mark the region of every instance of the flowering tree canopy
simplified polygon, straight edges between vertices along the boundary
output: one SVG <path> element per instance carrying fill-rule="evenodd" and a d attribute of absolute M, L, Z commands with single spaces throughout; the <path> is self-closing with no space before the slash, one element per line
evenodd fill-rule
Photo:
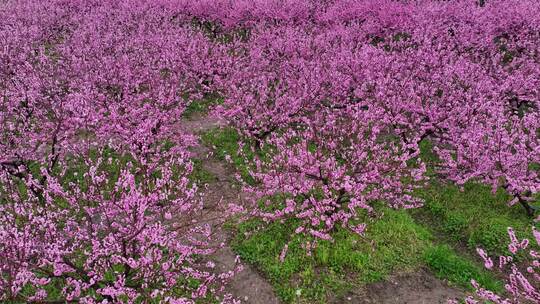
<path fill-rule="evenodd" d="M 197 141 L 179 125 L 188 104 L 210 94 L 219 94 L 224 100 L 214 111 L 239 131 L 246 149 L 254 148 L 250 174 L 255 182 L 243 188 L 253 194 L 253 214 L 266 220 L 299 219 L 297 232 L 328 240 L 337 225 L 361 234 L 366 227 L 360 215 L 373 215 L 380 204 L 396 208 L 413 208 L 423 203 L 413 193 L 428 180 L 419 149 L 420 142 L 430 140 L 439 159 L 435 168 L 441 177 L 460 185 L 472 180 L 505 189 L 531 216 L 535 213 L 534 200 L 540 189 L 540 32 L 540 2 L 532 0 L 444 1 L 284 0 L 229 1 L 199 0 L 116 1 L 110 0 L 0 0 L 0 252 L 0 300 L 30 301 L 133 302 L 150 299 L 173 303 L 188 303 L 218 293 L 229 273 L 219 273 L 200 258 L 212 252 L 209 227 L 191 222 L 194 213 L 203 207 L 196 188 L 187 178 L 193 169 L 187 149 Z M 527 289 L 526 296 L 534 300 L 534 290 Z M 60 285 L 60 295 L 48 292 Z"/>

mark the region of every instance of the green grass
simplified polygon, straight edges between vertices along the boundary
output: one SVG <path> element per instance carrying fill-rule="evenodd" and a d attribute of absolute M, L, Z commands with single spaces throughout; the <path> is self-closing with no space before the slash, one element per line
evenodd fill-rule
<path fill-rule="evenodd" d="M 215 94 L 209 94 L 209 95 L 200 100 L 193 101 L 187 106 L 182 115 L 186 118 L 189 118 L 198 113 L 201 114 L 206 114 L 210 110 L 212 106 L 220 104 L 223 102 L 223 98 Z"/>
<path fill-rule="evenodd" d="M 320 241 L 310 257 L 301 245 L 313 240 L 308 237 L 294 234 L 294 230 L 299 223 L 295 220 L 289 220 L 284 223 L 273 223 L 268 225 L 256 220 L 248 221 L 237 226 L 237 237 L 233 243 L 233 249 L 246 261 L 260 269 L 272 283 L 281 299 L 287 302 L 293 302 L 299 298 L 310 303 L 324 303 L 329 294 L 339 296 L 354 287 L 382 280 L 393 272 L 412 271 L 423 265 L 422 255 L 429 248 L 431 235 L 427 230 L 416 224 L 407 212 L 385 209 L 385 215 L 379 220 L 373 221 L 368 227 L 365 238 L 344 229 L 338 229 L 333 235 L 334 241 Z M 286 258 L 283 262 L 278 261 L 281 251 L 288 242 L 289 248 Z"/>
<path fill-rule="evenodd" d="M 428 186 L 418 191 L 418 195 L 425 200 L 425 206 L 412 212 L 418 220 L 451 243 L 459 243 L 468 247 L 472 253 L 476 247 L 481 247 L 487 250 L 490 255 L 505 255 L 509 253 L 507 247 L 509 240 L 507 232 L 507 227 L 513 227 L 519 238 L 532 238 L 531 227 L 534 223 L 532 219 L 527 216 L 524 210 L 518 203 L 510 208 L 507 204 L 512 198 L 500 188 L 496 193 L 492 193 L 491 187 L 479 183 L 471 182 L 466 183 L 462 189 L 450 183 L 444 183 L 435 177 L 434 168 L 438 161 L 437 156 L 432 152 L 430 141 L 423 141 L 421 145 L 421 158 L 428 163 L 428 174 L 432 176 L 432 180 Z"/>
<path fill-rule="evenodd" d="M 208 131 L 201 136 L 201 139 L 204 144 L 210 147 L 213 147 L 215 154 L 220 160 L 225 161 L 227 155 L 233 157 L 234 163 L 238 167 L 245 165 L 242 158 L 238 155 L 239 149 L 239 145 L 240 135 L 234 129 L 229 127 L 223 128 L 216 128 Z"/>
<path fill-rule="evenodd" d="M 284 223 L 273 223 L 269 225 L 257 220 L 252 220 L 241 224 L 236 227 L 237 236 L 232 245 L 233 249 L 247 262 L 257 267 L 271 282 L 280 298 L 287 303 L 299 302 L 306 303 L 324 303 L 330 294 L 339 297 L 354 288 L 385 280 L 389 274 L 414 271 L 427 265 L 437 277 L 448 281 L 457 287 L 473 290 L 469 280 L 474 279 L 484 287 L 497 291 L 502 291 L 502 283 L 480 265 L 467 257 L 459 256 L 449 245 L 433 245 L 434 237 L 426 228 L 416 222 L 407 212 L 387 209 L 383 217 L 369 224 L 364 238 L 344 229 L 338 229 L 333 235 L 334 241 L 320 241 L 310 257 L 302 246 L 307 241 L 312 241 L 308 237 L 294 234 L 294 229 L 299 223 L 295 220 L 288 220 Z M 290 245 L 284 262 L 279 261 L 279 256 L 285 244 Z"/>
<path fill-rule="evenodd" d="M 470 283 L 471 279 L 474 279 L 483 287 L 493 291 L 502 292 L 503 288 L 501 281 L 498 280 L 489 272 L 470 260 L 459 255 L 448 245 L 437 245 L 429 248 L 424 254 L 424 260 L 429 267 L 439 278 L 448 280 L 454 284 L 472 291 L 473 289 Z"/>
<path fill-rule="evenodd" d="M 425 207 L 414 211 L 418 215 L 423 216 L 427 224 L 431 226 L 436 230 L 443 232 L 449 239 L 463 243 L 472 248 L 481 247 L 487 250 L 491 254 L 508 254 L 507 245 L 509 240 L 506 227 L 512 227 L 516 230 L 518 237 L 532 237 L 531 229 L 532 221 L 519 206 L 507 207 L 508 197 L 502 190 L 493 195 L 490 188 L 481 184 L 467 183 L 462 192 L 458 187 L 433 181 L 430 186 L 420 191 L 420 196 L 425 199 Z"/>

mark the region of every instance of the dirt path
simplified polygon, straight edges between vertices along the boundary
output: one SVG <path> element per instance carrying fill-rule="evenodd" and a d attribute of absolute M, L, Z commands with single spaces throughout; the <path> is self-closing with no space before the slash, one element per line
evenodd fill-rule
<path fill-rule="evenodd" d="M 216 244 L 225 243 L 224 247 L 215 252 L 210 258 L 216 263 L 217 270 L 225 272 L 235 269 L 236 263 L 236 256 L 228 244 L 232 237 L 221 226 L 224 219 L 222 206 L 229 203 L 241 204 L 244 200 L 241 192 L 234 182 L 234 169 L 213 157 L 211 151 L 202 144 L 192 149 L 192 157 L 202 160 L 203 169 L 211 173 L 216 179 L 202 189 L 205 206 L 200 215 L 199 223 L 211 223 L 214 233 L 213 237 Z M 276 304 L 280 303 L 271 285 L 254 269 L 244 262 L 242 271 L 234 276 L 226 287 L 228 292 L 243 303 L 252 304 Z M 214 117 L 196 114 L 183 122 L 183 128 L 192 134 L 199 135 L 215 127 L 223 126 L 224 122 Z"/>
<path fill-rule="evenodd" d="M 350 292 L 343 297 L 338 299 L 334 299 L 331 303 L 338 304 L 338 303 L 365 304 L 446 304 L 449 299 L 462 299 L 466 296 L 463 291 L 450 286 L 445 282 L 436 278 L 433 274 L 423 269 L 416 272 L 392 276 L 386 281 L 371 284 L 359 290 L 354 290 Z"/>
<path fill-rule="evenodd" d="M 421 270 L 417 272 L 393 276 L 385 281 L 369 285 L 364 288 L 352 291 L 340 298 L 329 299 L 330 303 L 336 304 L 343 303 L 366 304 L 428 304 L 447 303 L 447 299 L 460 299 L 464 297 L 464 293 L 460 290 L 449 286 L 426 270 Z M 203 169 L 211 173 L 216 178 L 202 190 L 205 206 L 200 215 L 198 222 L 211 223 L 215 232 L 214 236 L 216 244 L 223 242 L 226 245 L 209 257 L 216 263 L 217 270 L 222 271 L 234 270 L 236 264 L 236 256 L 228 244 L 231 238 L 227 231 L 221 228 L 224 217 L 222 207 L 228 203 L 242 204 L 244 200 L 242 193 L 234 181 L 234 168 L 212 156 L 212 150 L 202 145 L 192 149 L 193 157 L 202 160 Z M 243 264 L 244 268 L 241 272 L 234 276 L 227 286 L 227 291 L 243 303 L 252 304 L 275 304 L 280 303 L 271 286 L 264 277 L 248 264 Z M 215 127 L 224 126 L 225 122 L 215 117 L 196 114 L 183 122 L 183 128 L 192 134 L 199 135 Z"/>

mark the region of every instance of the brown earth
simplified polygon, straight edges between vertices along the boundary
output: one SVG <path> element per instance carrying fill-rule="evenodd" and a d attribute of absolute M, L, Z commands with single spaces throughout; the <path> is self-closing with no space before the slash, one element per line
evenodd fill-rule
<path fill-rule="evenodd" d="M 336 304 L 340 303 L 363 304 L 438 304 L 447 303 L 449 299 L 464 299 L 464 292 L 460 290 L 450 286 L 445 282 L 437 278 L 431 273 L 423 269 L 416 272 L 397 275 L 391 277 L 385 281 L 368 285 L 360 290 L 350 292 L 341 298 L 332 300 L 332 303 Z"/>

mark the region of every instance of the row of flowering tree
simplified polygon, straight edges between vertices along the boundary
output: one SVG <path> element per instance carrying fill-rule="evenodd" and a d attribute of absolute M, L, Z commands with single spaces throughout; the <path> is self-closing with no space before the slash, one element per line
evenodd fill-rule
<path fill-rule="evenodd" d="M 219 293 L 223 282 L 232 274 L 213 271 L 213 265 L 200 258 L 212 252 L 210 226 L 191 222 L 202 205 L 196 186 L 187 179 L 192 170 L 187 148 L 197 142 L 192 136 L 181 132 L 179 122 L 186 105 L 209 90 L 214 77 L 222 72 L 217 66 L 227 66 L 211 60 L 222 50 L 192 28 L 190 19 L 185 19 L 164 3 L 141 1 L 3 1 L 0 5 L 1 72 L 0 77 L 0 252 L 0 300 L 29 303 L 56 302 L 109 303 L 150 301 L 173 303 L 192 303 L 195 299 L 211 297 Z"/>
<path fill-rule="evenodd" d="M 419 156 L 419 142 L 429 139 L 440 159 L 436 167 L 440 176 L 461 185 L 468 181 L 480 181 L 505 190 L 532 216 L 534 212 L 533 200 L 540 189 L 540 33 L 540 5 L 535 1 L 437 1 L 289 0 L 222 1 L 210 0 L 188 1 L 9 0 L 0 2 L 0 129 L 0 252 L 0 299 L 27 302 L 53 301 L 108 302 L 148 301 L 186 303 L 218 294 L 230 273 L 218 273 L 201 257 L 212 252 L 210 227 L 191 222 L 204 203 L 188 178 L 192 168 L 187 149 L 197 140 L 181 131 L 180 120 L 186 105 L 211 93 L 222 94 L 225 102 L 215 110 L 244 136 L 247 149 L 253 148 L 256 156 L 250 172 L 255 181 L 244 188 L 253 194 L 253 214 L 267 220 L 300 219 L 296 232 L 331 241 L 333 229 L 340 225 L 362 235 L 367 226 L 360 219 L 376 213 L 380 201 L 394 208 L 414 208 L 422 204 L 413 191 L 427 182 L 426 166 Z M 274 196 L 285 197 L 276 205 Z"/>

